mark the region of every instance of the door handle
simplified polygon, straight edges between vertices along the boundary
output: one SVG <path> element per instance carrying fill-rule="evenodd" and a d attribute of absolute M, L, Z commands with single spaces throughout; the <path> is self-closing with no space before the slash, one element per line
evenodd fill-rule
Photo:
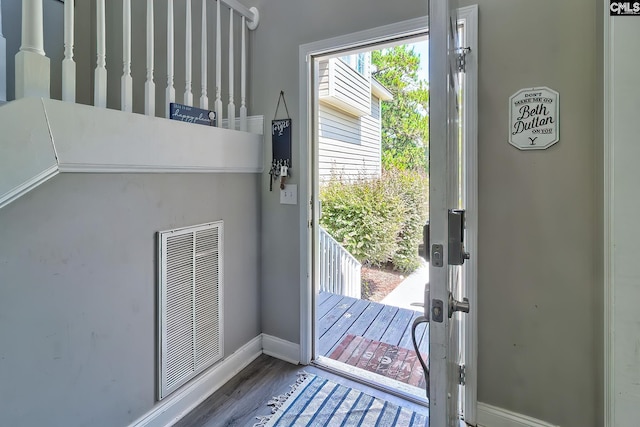
<path fill-rule="evenodd" d="M 464 297 L 462 301 L 458 301 L 454 299 L 452 294 L 449 292 L 449 318 L 451 318 L 454 312 L 460 312 L 469 313 L 470 309 L 470 304 L 468 298 Z"/>

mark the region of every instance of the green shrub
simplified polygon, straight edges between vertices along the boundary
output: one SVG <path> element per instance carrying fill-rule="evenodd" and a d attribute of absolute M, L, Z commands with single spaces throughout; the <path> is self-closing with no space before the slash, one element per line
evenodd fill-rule
<path fill-rule="evenodd" d="M 423 175 L 414 171 L 395 171 L 383 173 L 382 178 L 373 180 L 360 180 L 352 183 L 334 179 L 321 189 L 321 198 L 323 205 L 323 216 L 320 224 L 360 262 L 375 265 L 381 265 L 392 262 L 397 269 L 408 272 L 414 270 L 419 264 L 417 251 L 422 235 L 422 227 L 427 217 L 428 179 Z"/>

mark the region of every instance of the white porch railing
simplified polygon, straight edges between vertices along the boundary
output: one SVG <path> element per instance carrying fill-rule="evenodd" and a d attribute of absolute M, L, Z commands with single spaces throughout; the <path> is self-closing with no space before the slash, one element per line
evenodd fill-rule
<path fill-rule="evenodd" d="M 324 291 L 360 299 L 361 295 L 361 264 L 343 247 L 320 226 L 319 238 L 320 250 L 319 268 L 320 266 L 320 291 Z"/>
<path fill-rule="evenodd" d="M 119 91 L 121 96 L 120 110 L 132 113 L 135 81 L 132 77 L 132 68 L 137 62 L 146 68 L 146 79 L 138 83 L 144 86 L 144 110 L 139 112 L 152 116 L 156 115 L 156 91 L 154 79 L 154 66 L 157 61 L 166 61 L 167 79 L 164 91 L 165 111 L 157 112 L 169 117 L 169 102 L 175 102 L 174 70 L 177 61 L 184 60 L 185 77 L 183 103 L 193 106 L 194 98 L 192 87 L 194 62 L 192 47 L 192 39 L 200 40 L 200 53 L 198 61 L 201 78 L 200 92 L 196 98 L 197 107 L 216 111 L 219 127 L 225 119 L 228 128 L 247 130 L 246 81 L 247 53 L 245 32 L 256 28 L 260 17 L 256 8 L 247 8 L 237 0 L 189 0 L 185 2 L 146 0 L 146 25 L 134 26 L 147 34 L 132 34 L 132 11 L 131 0 L 122 0 L 122 7 L 122 58 L 108 58 L 106 42 L 120 37 L 107 32 L 112 31 L 106 20 L 108 8 L 116 7 L 115 3 L 99 0 L 95 0 L 96 9 L 96 51 L 93 94 L 95 107 L 107 107 L 107 86 L 108 78 L 107 63 L 114 62 L 122 65 Z M 44 50 L 43 9 L 43 0 L 22 0 L 22 28 L 20 49 L 15 56 L 15 89 L 16 99 L 27 97 L 50 97 L 50 64 Z M 88 18 L 75 16 L 74 0 L 64 0 L 64 48 L 64 58 L 62 62 L 62 100 L 76 103 L 76 63 L 74 59 L 74 20 Z M 166 7 L 167 16 L 166 25 L 167 50 L 165 58 L 156 58 L 154 54 L 156 35 L 154 30 L 159 23 L 154 21 L 154 7 Z M 185 47 L 178 52 L 185 54 L 177 58 L 174 43 L 175 24 L 174 17 L 174 7 L 185 7 Z M 223 16 L 221 2 L 228 8 L 228 64 L 227 89 L 222 88 L 222 26 Z M 0 103 L 6 100 L 6 45 L 2 30 L 2 6 L 0 1 Z M 239 125 L 236 120 L 236 103 L 234 97 L 234 65 L 238 55 L 240 64 L 239 76 L 240 96 Z M 210 103 L 207 91 L 208 65 L 211 61 L 215 63 L 215 99 Z M 215 31 L 210 31 L 207 15 L 207 2 L 217 1 Z M 145 43 L 146 57 L 138 58 L 132 57 L 132 43 Z M 241 26 L 241 41 L 239 48 L 234 41 L 234 23 L 236 19 Z M 208 40 L 215 36 L 215 58 L 209 58 L 207 46 Z M 193 18 L 202 20 L 199 34 L 194 34 L 192 27 Z M 223 91 L 228 95 L 227 114 L 223 114 Z M 192 1 L 199 5 L 196 10 L 201 16 L 193 17 L 191 7 Z M 91 37 L 87 34 L 81 37 Z"/>

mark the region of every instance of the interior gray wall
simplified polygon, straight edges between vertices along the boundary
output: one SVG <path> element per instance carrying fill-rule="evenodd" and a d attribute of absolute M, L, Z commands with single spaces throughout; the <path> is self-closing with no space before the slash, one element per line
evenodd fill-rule
<path fill-rule="evenodd" d="M 478 397 L 480 401 L 567 427 L 602 426 L 602 305 L 600 209 L 602 176 L 598 153 L 602 147 L 595 104 L 601 90 L 601 76 L 596 70 L 601 48 L 597 19 L 599 2 L 541 0 L 537 1 L 466 0 L 461 4 L 479 4 L 479 254 L 479 302 L 479 374 Z M 274 115 L 279 90 L 284 90 L 295 129 L 299 129 L 298 48 L 302 44 L 426 15 L 426 3 L 413 1 L 255 0 L 261 14 L 261 23 L 254 38 L 253 57 L 254 107 L 268 118 Z M 298 343 L 300 336 L 299 320 L 300 292 L 298 208 L 278 204 L 278 191 L 268 192 L 268 176 L 264 173 L 262 183 L 262 332 Z M 546 85 L 560 92 L 560 142 L 546 151 L 523 153 L 508 144 L 508 97 L 520 88 Z M 294 132 L 293 148 L 294 164 L 292 183 L 299 183 L 299 147 L 302 142 Z M 265 168 L 270 160 L 270 144 L 266 145 Z"/>
<path fill-rule="evenodd" d="M 62 174 L 0 211 L 0 385 L 0 426 L 125 426 L 153 408 L 156 395 L 156 347 L 157 231 L 223 219 L 225 230 L 225 265 L 224 312 L 225 354 L 229 355 L 260 333 L 260 310 L 258 282 L 259 249 L 256 244 L 259 226 L 258 178 L 253 174 L 131 174 Z"/>

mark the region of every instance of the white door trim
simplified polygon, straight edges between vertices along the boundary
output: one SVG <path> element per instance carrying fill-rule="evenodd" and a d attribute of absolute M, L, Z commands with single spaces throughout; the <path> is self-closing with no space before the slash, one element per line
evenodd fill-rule
<path fill-rule="evenodd" d="M 318 216 L 318 205 L 311 206 L 313 164 L 310 154 L 310 150 L 313 146 L 312 137 L 312 130 L 309 126 L 313 119 L 311 105 L 313 99 L 314 89 L 311 85 L 312 63 L 309 58 L 337 50 L 354 48 L 358 46 L 380 43 L 390 39 L 416 35 L 425 31 L 428 21 L 427 17 L 418 17 L 410 20 L 306 44 L 299 46 L 299 91 L 300 141 L 307 141 L 300 144 L 300 157 L 299 164 L 306 173 L 300 173 L 299 192 L 299 201 L 300 253 L 300 296 L 301 300 L 300 321 L 300 361 L 304 364 L 310 364 L 312 357 L 312 319 L 313 313 L 311 283 L 312 243 L 311 234 L 313 229 L 309 227 L 311 219 Z"/>
<path fill-rule="evenodd" d="M 478 5 L 471 5 L 458 9 L 458 21 L 463 23 L 465 30 L 465 48 L 470 46 L 471 50 L 466 59 L 465 88 L 463 110 L 463 148 L 464 192 L 463 196 L 466 213 L 466 224 L 467 232 L 465 244 L 465 248 L 471 255 L 470 259 L 466 261 L 465 274 L 467 297 L 472 305 L 469 313 L 463 317 L 463 327 L 465 331 L 465 354 L 466 376 L 464 416 L 467 423 L 475 426 L 477 419 L 477 368 L 478 348 L 477 341 L 478 327 L 477 280 L 478 258 L 478 153 L 477 147 L 478 103 L 477 95 L 478 81 Z"/>
<path fill-rule="evenodd" d="M 300 298 L 301 303 L 300 320 L 300 363 L 309 364 L 312 359 L 312 329 L 313 321 L 312 290 L 312 228 L 308 227 L 312 218 L 317 218 L 318 212 L 317 204 L 311 205 L 312 186 L 314 173 L 312 160 L 313 136 L 309 123 L 313 120 L 311 107 L 314 91 L 311 85 L 312 62 L 308 58 L 337 50 L 378 43 L 395 38 L 417 35 L 425 32 L 428 21 L 427 17 L 421 17 L 401 22 L 311 43 L 300 46 L 299 51 L 300 141 L 307 141 L 300 144 L 300 158 L 299 163 L 306 173 L 301 173 L 298 192 L 300 198 L 299 211 L 300 243 Z M 467 56 L 467 90 L 464 107 L 466 114 L 464 119 L 465 151 L 465 165 L 467 176 L 465 200 L 468 233 L 465 244 L 472 256 L 467 267 L 468 297 L 473 305 L 464 327 L 469 332 L 466 344 L 469 351 L 466 358 L 467 378 L 465 415 L 468 422 L 473 425 L 476 419 L 477 379 L 477 310 L 475 310 L 477 298 L 477 228 L 478 224 L 477 207 L 477 97 L 478 8 L 476 4 L 459 9 L 459 18 L 464 21 L 468 47 L 472 48 L 471 54 Z"/>
<path fill-rule="evenodd" d="M 612 86 L 613 66 L 612 58 L 613 26 L 612 19 L 609 15 L 609 2 L 605 0 L 603 6 L 604 10 L 603 17 L 603 33 L 604 38 L 603 47 L 603 94 L 604 108 L 603 117 L 604 143 L 603 152 L 604 198 L 603 215 L 604 289 L 604 406 L 604 427 L 615 427 L 614 394 L 614 365 L 613 328 L 614 324 L 613 271 L 613 200 L 613 158 L 612 154 L 613 134 L 613 129 L 611 125 L 612 101 L 613 90 Z"/>

